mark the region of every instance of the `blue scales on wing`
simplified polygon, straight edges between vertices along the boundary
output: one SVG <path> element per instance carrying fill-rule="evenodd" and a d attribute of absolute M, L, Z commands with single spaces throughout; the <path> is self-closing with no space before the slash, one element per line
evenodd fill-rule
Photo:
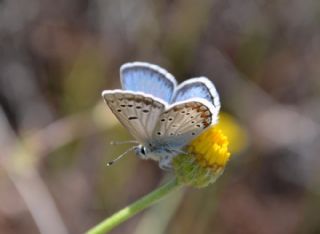
<path fill-rule="evenodd" d="M 137 92 L 141 92 L 152 95 L 163 100 L 168 103 L 171 103 L 176 85 L 176 81 L 174 77 L 164 69 L 156 65 L 151 64 L 142 62 L 134 62 L 132 63 L 127 63 L 122 66 L 120 70 L 122 88 L 125 90 Z"/>
<path fill-rule="evenodd" d="M 219 110 L 220 108 L 220 101 L 219 96 L 214 85 L 213 84 L 210 80 L 204 77 L 198 77 L 200 78 L 196 78 L 190 79 L 182 83 L 178 86 L 173 99 L 173 103 L 176 102 L 185 101 L 194 98 L 202 98 L 208 101 L 213 104 L 216 109 Z"/>

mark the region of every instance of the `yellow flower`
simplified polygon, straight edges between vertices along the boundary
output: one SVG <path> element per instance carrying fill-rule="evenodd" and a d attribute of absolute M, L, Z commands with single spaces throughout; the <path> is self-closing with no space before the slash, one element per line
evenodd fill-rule
<path fill-rule="evenodd" d="M 195 156 L 199 164 L 203 167 L 209 168 L 213 170 L 218 170 L 219 168 L 223 168 L 229 159 L 230 155 L 228 148 L 229 143 L 227 137 L 223 134 L 221 130 L 216 127 L 211 127 L 191 142 L 187 149 L 189 152 Z"/>
<path fill-rule="evenodd" d="M 227 138 L 218 127 L 212 125 L 211 127 L 192 141 L 186 148 L 187 154 L 178 156 L 174 158 L 173 163 L 174 170 L 178 180 L 181 183 L 200 188 L 200 187 L 204 187 L 215 181 L 223 172 L 225 166 L 229 159 L 231 154 L 228 149 L 229 142 Z"/>

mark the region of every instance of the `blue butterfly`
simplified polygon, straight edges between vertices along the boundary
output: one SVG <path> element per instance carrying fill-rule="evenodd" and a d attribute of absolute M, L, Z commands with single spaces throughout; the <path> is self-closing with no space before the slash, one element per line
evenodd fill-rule
<path fill-rule="evenodd" d="M 171 162 L 173 157 L 182 152 L 183 147 L 200 134 L 208 127 L 217 122 L 220 105 L 219 96 L 214 86 L 210 80 L 204 77 L 194 78 L 188 80 L 178 85 L 174 77 L 164 69 L 156 65 L 143 62 L 135 62 L 122 65 L 120 70 L 122 90 L 106 90 L 101 93 L 106 103 L 114 114 L 122 124 L 135 138 L 140 144 L 132 148 L 139 157 L 143 159 L 152 159 L 158 161 L 160 168 L 166 169 L 171 168 Z"/>

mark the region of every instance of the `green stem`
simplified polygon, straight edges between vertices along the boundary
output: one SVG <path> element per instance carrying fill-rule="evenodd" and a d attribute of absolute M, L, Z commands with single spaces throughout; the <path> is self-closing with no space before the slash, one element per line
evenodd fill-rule
<path fill-rule="evenodd" d="M 104 220 L 99 224 L 88 230 L 86 234 L 103 234 L 108 232 L 120 224 L 136 214 L 146 208 L 150 206 L 156 202 L 172 191 L 180 187 L 180 186 L 175 178 L 150 193 L 146 195 L 137 201 L 113 214 L 113 215 Z"/>

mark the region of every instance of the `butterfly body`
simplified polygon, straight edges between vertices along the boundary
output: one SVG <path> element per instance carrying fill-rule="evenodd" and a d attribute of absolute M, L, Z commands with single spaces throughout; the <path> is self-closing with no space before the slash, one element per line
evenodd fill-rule
<path fill-rule="evenodd" d="M 141 144 L 135 148 L 136 155 L 144 159 L 152 159 L 159 162 L 160 168 L 170 168 L 172 158 L 181 152 L 183 147 L 199 134 L 206 128 L 217 121 L 217 115 L 220 108 L 220 103 L 218 95 L 212 83 L 207 78 L 193 78 L 177 86 L 175 79 L 171 74 L 156 65 L 139 62 L 125 64 L 121 68 L 121 82 L 124 90 L 105 90 L 102 94 L 107 104 L 118 119 Z"/>
<path fill-rule="evenodd" d="M 151 143 L 146 146 L 141 144 L 136 147 L 135 150 L 136 155 L 142 159 L 151 159 L 157 161 L 163 161 L 168 160 L 168 159 L 173 157 L 179 153 L 179 151 L 175 151 L 175 150 L 173 147 L 171 150 L 170 145 L 160 145 L 152 146 Z"/>

